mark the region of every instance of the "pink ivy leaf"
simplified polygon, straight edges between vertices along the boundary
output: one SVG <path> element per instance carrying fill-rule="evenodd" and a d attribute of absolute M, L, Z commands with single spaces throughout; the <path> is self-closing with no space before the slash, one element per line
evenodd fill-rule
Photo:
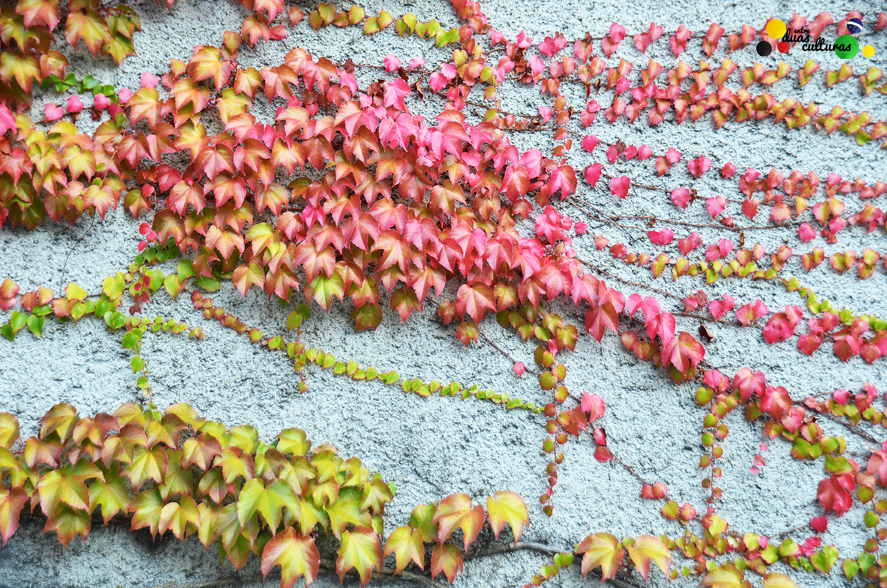
<path fill-rule="evenodd" d="M 856 486 L 850 475 L 833 475 L 828 479 L 821 480 L 818 486 L 817 493 L 817 497 L 827 512 L 832 511 L 841 516 L 849 510 L 852 503 L 852 497 L 849 490 Z M 845 478 L 851 477 L 849 481 Z M 868 461 L 871 465 L 872 460 Z"/>
<path fill-rule="evenodd" d="M 687 255 L 691 251 L 703 244 L 699 233 L 693 232 L 687 237 L 679 240 L 679 249 L 683 255 Z"/>
<path fill-rule="evenodd" d="M 754 395 L 762 396 L 765 390 L 766 382 L 764 374 L 759 371 L 752 372 L 747 366 L 739 369 L 734 377 L 732 384 L 733 390 L 739 390 L 743 401 L 744 402 Z"/>
<path fill-rule="evenodd" d="M 538 44 L 538 48 L 541 53 L 549 57 L 553 57 L 555 53 L 559 50 L 557 47 L 553 38 L 549 36 L 544 39 L 543 41 Z"/>
<path fill-rule="evenodd" d="M 604 53 L 609 59 L 618 48 L 619 42 L 614 40 L 611 36 L 608 35 L 603 38 L 601 42 L 601 46 Z"/>
<path fill-rule="evenodd" d="M 45 118 L 47 122 L 58 120 L 64 116 L 65 112 L 59 105 L 52 103 L 47 103 L 44 108 Z"/>
<path fill-rule="evenodd" d="M 721 195 L 716 197 L 712 197 L 707 199 L 707 209 L 710 215 L 714 218 L 726 209 L 727 202 L 725 197 Z"/>
<path fill-rule="evenodd" d="M 672 242 L 675 235 L 673 231 L 667 228 L 663 228 L 662 230 L 658 231 L 648 231 L 648 236 L 653 243 L 659 245 L 666 245 Z"/>
<path fill-rule="evenodd" d="M 750 303 L 740 307 L 737 311 L 737 319 L 745 326 L 746 326 L 756 319 L 767 314 L 768 310 L 764 303 L 757 299 L 754 304 Z"/>
<path fill-rule="evenodd" d="M 129 99 L 133 96 L 133 92 L 127 88 L 124 88 L 117 92 L 121 106 L 127 103 Z"/>
<path fill-rule="evenodd" d="M 536 56 L 532 56 L 527 62 L 535 78 L 541 75 L 545 68 L 544 64 L 541 59 Z"/>
<path fill-rule="evenodd" d="M 611 179 L 610 184 L 611 193 L 625 200 L 630 186 L 630 179 L 626 176 L 619 176 Z"/>
<path fill-rule="evenodd" d="M 586 232 L 588 228 L 586 224 L 580 221 L 575 223 L 574 228 L 575 231 L 577 235 L 582 235 Z"/>
<path fill-rule="evenodd" d="M 836 402 L 841 405 L 846 405 L 849 400 L 849 392 L 845 389 L 840 389 L 842 390 L 837 390 L 833 393 L 833 397 Z"/>
<path fill-rule="evenodd" d="M 608 159 L 611 164 L 615 163 L 619 156 L 617 153 L 617 149 L 613 144 L 607 148 L 606 154 Z"/>
<path fill-rule="evenodd" d="M 827 532 L 828 522 L 826 516 L 820 516 L 812 518 L 810 525 L 816 532 L 823 533 Z"/>
<path fill-rule="evenodd" d="M 670 38 L 670 42 L 673 53 L 678 56 L 686 50 L 687 41 L 692 37 L 692 32 L 685 28 L 684 25 L 680 25 L 678 28 L 676 33 Z"/>
<path fill-rule="evenodd" d="M 638 160 L 644 160 L 648 158 L 652 155 L 652 149 L 646 145 L 642 145 L 638 151 Z"/>
<path fill-rule="evenodd" d="M 587 182 L 593 186 L 594 188 L 601 175 L 602 171 L 602 165 L 599 163 L 595 163 L 586 167 L 584 171 L 584 176 Z"/>
<path fill-rule="evenodd" d="M 81 112 L 84 108 L 84 104 L 78 96 L 71 96 L 67 98 L 66 109 L 68 113 L 77 113 Z"/>
<path fill-rule="evenodd" d="M 524 364 L 523 363 L 519 361 L 515 363 L 513 368 L 518 377 L 522 377 L 524 373 L 526 368 Z"/>
<path fill-rule="evenodd" d="M 390 82 L 383 83 L 384 95 L 384 103 L 385 107 L 392 106 L 402 111 L 406 111 L 406 106 L 404 101 L 406 96 L 410 94 L 410 87 L 402 79 L 398 78 Z"/>
<path fill-rule="evenodd" d="M 729 384 L 729 379 L 718 370 L 715 369 L 706 371 L 703 377 L 704 382 L 707 386 L 720 393 L 726 391 Z"/>
<path fill-rule="evenodd" d="M 722 177 L 726 179 L 732 177 L 736 173 L 737 169 L 735 165 L 731 162 L 727 162 L 723 167 L 721 173 L 722 173 Z"/>
<path fill-rule="evenodd" d="M 735 302 L 732 296 L 726 294 L 722 296 L 722 300 L 713 300 L 709 305 L 709 310 L 714 317 L 719 320 L 728 312 L 735 307 Z"/>
<path fill-rule="evenodd" d="M 681 160 L 682 154 L 673 148 L 669 147 L 666 152 L 665 157 L 668 162 L 672 164 L 676 163 Z"/>
<path fill-rule="evenodd" d="M 690 200 L 690 190 L 687 188 L 679 188 L 671 191 L 671 199 L 675 204 L 683 209 L 685 209 Z"/>
<path fill-rule="evenodd" d="M 439 92 L 448 82 L 447 78 L 441 73 L 433 73 L 429 79 L 429 84 L 435 93 Z"/>
<path fill-rule="evenodd" d="M 96 109 L 103 110 L 107 108 L 111 103 L 110 99 L 103 94 L 104 93 L 100 93 L 95 96 L 94 101 L 94 106 Z"/>
<path fill-rule="evenodd" d="M 816 237 L 816 232 L 811 225 L 807 223 L 803 223 L 799 226 L 798 233 L 799 237 L 805 244 Z"/>
<path fill-rule="evenodd" d="M 598 138 L 593 135 L 586 135 L 581 142 L 581 147 L 590 153 L 594 151 L 598 143 Z"/>
<path fill-rule="evenodd" d="M 385 56 L 383 61 L 386 72 L 391 72 L 397 70 L 401 65 L 401 60 L 397 57 L 393 55 L 389 54 Z"/>
<path fill-rule="evenodd" d="M 709 169 L 711 165 L 711 160 L 702 155 L 699 158 L 688 161 L 688 169 L 693 176 L 697 179 Z"/>
<path fill-rule="evenodd" d="M 589 422 L 593 421 L 603 416 L 605 412 L 605 401 L 597 394 L 590 394 L 586 391 L 583 391 L 581 402 L 581 408 L 583 412 L 590 413 Z"/>
<path fill-rule="evenodd" d="M 625 27 L 614 22 L 611 25 L 609 32 L 609 36 L 617 43 L 621 42 L 626 36 L 626 31 Z"/>
<path fill-rule="evenodd" d="M 673 314 L 664 312 L 660 312 L 651 316 L 647 316 L 645 322 L 648 334 L 651 340 L 658 334 L 664 343 L 665 342 L 674 339 L 674 334 L 676 327 L 675 319 Z"/>
<path fill-rule="evenodd" d="M 606 446 L 607 444 L 606 434 L 604 429 L 600 427 L 596 427 L 593 432 L 593 435 L 596 445 Z"/>
<path fill-rule="evenodd" d="M 158 77 L 148 72 L 141 73 L 140 80 L 141 86 L 144 88 L 155 89 L 159 81 Z"/>
<path fill-rule="evenodd" d="M 539 109 L 540 116 L 542 117 L 542 122 L 545 123 L 551 119 L 553 115 L 553 110 L 549 107 L 544 106 L 540 106 Z"/>
<path fill-rule="evenodd" d="M 687 332 L 681 332 L 678 336 L 671 339 L 665 344 L 662 353 L 662 360 L 665 365 L 672 365 L 683 373 L 688 371 L 689 368 L 695 366 L 704 359 L 705 353 L 705 348 Z"/>
<path fill-rule="evenodd" d="M 742 211 L 748 218 L 753 220 L 757 213 L 758 209 L 759 201 L 755 199 L 745 199 L 741 205 Z"/>
<path fill-rule="evenodd" d="M 408 67 L 410 71 L 415 70 L 413 69 L 424 67 L 426 64 L 424 57 L 414 57 L 410 62 Z"/>

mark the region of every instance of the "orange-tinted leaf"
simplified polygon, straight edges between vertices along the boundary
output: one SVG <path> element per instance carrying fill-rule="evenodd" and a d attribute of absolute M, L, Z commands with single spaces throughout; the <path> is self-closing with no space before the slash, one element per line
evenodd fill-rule
<path fill-rule="evenodd" d="M 445 542 L 456 528 L 462 528 L 464 533 L 464 546 L 466 550 L 474 542 L 484 523 L 486 517 L 483 507 L 479 505 L 472 507 L 470 495 L 463 493 L 449 495 L 440 503 L 432 521 L 439 524 L 438 541 Z"/>
<path fill-rule="evenodd" d="M 21 487 L 14 488 L 10 491 L 4 486 L 0 484 L 0 534 L 2 534 L 4 546 L 17 529 L 19 525 L 19 516 L 20 512 L 29 498 L 27 492 Z"/>
<path fill-rule="evenodd" d="M 709 586 L 713 588 L 751 588 L 751 583 L 744 579 L 744 573 L 731 564 L 726 564 L 717 567 L 712 570 L 704 577 L 700 583 L 703 586 Z"/>
<path fill-rule="evenodd" d="M 51 30 L 55 29 L 60 21 L 60 13 L 58 0 L 22 0 L 16 4 L 16 13 L 23 16 L 24 27 L 29 28 L 34 24 L 46 26 Z"/>
<path fill-rule="evenodd" d="M 89 10 L 85 12 L 78 10 L 73 10 L 67 17 L 65 35 L 69 43 L 76 48 L 78 41 L 82 38 L 93 55 L 97 57 L 100 49 L 105 42 L 110 42 L 111 34 L 106 21 L 96 10 Z"/>
<path fill-rule="evenodd" d="M 617 569 L 625 554 L 616 537 L 608 533 L 596 533 L 588 536 L 577 546 L 576 553 L 583 553 L 581 568 L 583 578 L 590 571 L 596 567 L 601 566 L 602 581 L 615 576 Z"/>
<path fill-rule="evenodd" d="M 401 571 L 412 561 L 416 563 L 420 568 L 424 570 L 424 551 L 423 536 L 421 531 L 412 529 L 410 526 L 401 526 L 394 531 L 387 539 L 385 543 L 384 556 L 395 554 L 396 562 L 396 574 Z"/>
<path fill-rule="evenodd" d="M 510 524 L 515 538 L 515 543 L 520 539 L 524 525 L 529 524 L 529 517 L 526 505 L 522 498 L 516 493 L 508 491 L 498 491 L 494 496 L 487 499 L 487 509 L 491 526 L 497 539 L 506 523 Z"/>
<path fill-rule="evenodd" d="M 374 568 L 378 568 L 381 576 L 383 553 L 377 533 L 371 529 L 364 527 L 356 527 L 353 532 L 345 531 L 342 535 L 342 543 L 338 551 L 338 556 L 336 562 L 336 569 L 341 581 L 344 581 L 344 573 L 352 568 L 356 569 L 361 579 L 362 586 L 366 585 L 370 579 Z"/>
<path fill-rule="evenodd" d="M 14 415 L 4 412 L 0 414 L 0 447 L 10 449 L 16 441 L 18 439 L 20 430 L 18 419 Z"/>
<path fill-rule="evenodd" d="M 446 543 L 436 543 L 432 553 L 431 570 L 432 579 L 436 577 L 443 572 L 452 585 L 456 575 L 463 567 L 463 557 L 462 553 L 457 546 Z"/>
<path fill-rule="evenodd" d="M 484 283 L 477 283 L 471 286 L 464 284 L 458 289 L 456 304 L 456 310 L 463 319 L 467 313 L 475 322 L 480 322 L 488 311 L 495 311 L 496 307 L 495 300 L 492 289 Z"/>
<path fill-rule="evenodd" d="M 299 536 L 294 528 L 289 527 L 268 541 L 262 553 L 262 570 L 263 576 L 267 576 L 268 572 L 278 564 L 281 568 L 281 588 L 291 588 L 300 577 L 305 576 L 305 586 L 312 584 L 319 571 L 320 556 L 313 539 L 306 536 Z"/>
<path fill-rule="evenodd" d="M 660 539 L 649 535 L 642 535 L 634 538 L 634 543 L 627 548 L 628 553 L 638 570 L 646 581 L 649 574 L 650 561 L 653 560 L 667 577 L 671 558 L 670 553 L 667 546 L 664 545 Z"/>
<path fill-rule="evenodd" d="M 77 411 L 72 405 L 65 403 L 61 403 L 52 407 L 44 416 L 41 420 L 42 425 L 40 433 L 40 438 L 44 440 L 50 435 L 55 432 L 58 436 L 60 441 L 65 442 L 73 430 L 78 420 Z"/>
<path fill-rule="evenodd" d="M 148 527 L 153 537 L 156 536 L 160 522 L 160 515 L 164 506 L 164 502 L 157 487 L 140 492 L 136 495 L 131 502 L 129 512 L 134 513 L 131 525 L 131 530 L 135 530 Z"/>

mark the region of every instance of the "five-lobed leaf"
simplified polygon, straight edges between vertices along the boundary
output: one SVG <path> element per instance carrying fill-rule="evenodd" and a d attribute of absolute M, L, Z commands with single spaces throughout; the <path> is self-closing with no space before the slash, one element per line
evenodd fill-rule
<path fill-rule="evenodd" d="M 625 553 L 617 538 L 611 534 L 602 532 L 589 535 L 576 547 L 576 553 L 584 554 L 581 565 L 583 578 L 596 567 L 601 567 L 602 582 L 607 579 L 614 577 Z"/>
<path fill-rule="evenodd" d="M 445 542 L 456 528 L 461 528 L 464 533 L 464 547 L 467 551 L 470 544 L 474 542 L 482 527 L 486 517 L 483 507 L 479 505 L 472 507 L 470 495 L 463 493 L 449 495 L 439 504 L 432 520 L 439 524 L 438 541 Z"/>
<path fill-rule="evenodd" d="M 305 586 L 310 585 L 316 578 L 319 572 L 320 556 L 313 539 L 306 536 L 299 536 L 294 528 L 289 527 L 268 541 L 262 552 L 261 562 L 261 569 L 264 578 L 276 566 L 281 566 L 281 588 L 291 588 L 299 578 L 305 576 Z"/>
<path fill-rule="evenodd" d="M 415 529 L 409 526 L 400 526 L 386 539 L 383 556 L 387 556 L 394 553 L 396 561 L 396 569 L 395 573 L 399 573 L 412 561 L 416 563 L 420 568 L 424 570 L 424 552 L 423 534 L 421 530 Z"/>
<path fill-rule="evenodd" d="M 627 547 L 628 553 L 638 570 L 646 581 L 649 574 L 650 561 L 653 560 L 667 577 L 671 559 L 671 556 L 667 546 L 663 544 L 660 539 L 649 535 L 642 535 L 635 538 L 633 543 Z"/>
<path fill-rule="evenodd" d="M 510 491 L 498 491 L 495 495 L 487 498 L 487 508 L 490 524 L 497 539 L 506 523 L 510 524 L 514 535 L 516 544 L 522 534 L 524 526 L 529 523 L 529 516 L 525 502 L 518 494 Z"/>
<path fill-rule="evenodd" d="M 342 542 L 338 552 L 338 557 L 336 561 L 336 569 L 341 581 L 344 581 L 344 574 L 350 569 L 355 568 L 360 577 L 362 586 L 366 586 L 372 575 L 373 570 L 377 568 L 381 577 L 383 552 L 377 533 L 369 528 L 358 526 L 352 531 L 345 531 L 342 535 Z"/>

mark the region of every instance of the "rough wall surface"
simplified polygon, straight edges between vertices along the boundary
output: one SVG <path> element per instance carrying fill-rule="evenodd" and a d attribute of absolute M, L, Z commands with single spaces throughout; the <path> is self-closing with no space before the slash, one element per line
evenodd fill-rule
<path fill-rule="evenodd" d="M 283 427 L 301 427 L 315 443 L 329 442 L 397 485 L 398 493 L 386 511 L 386 530 L 405 524 L 415 505 L 465 491 L 478 501 L 504 488 L 524 496 L 532 521 L 523 539 L 568 550 L 589 533 L 681 535 L 681 526 L 662 517 L 659 503 L 640 499 L 640 483 L 618 464 L 595 461 L 591 438 L 566 443 L 552 518 L 545 517 L 536 498 L 545 488 L 544 417 L 473 399 L 423 398 L 377 381 L 357 384 L 312 366 L 307 369 L 309 391 L 300 396 L 291 364 L 202 316 L 184 295 L 176 302 L 162 292 L 143 310 L 203 327 L 206 340 L 146 334 L 143 354 L 150 365 L 155 402 L 161 409 L 178 402 L 190 402 L 201 415 L 232 425 L 252 423 L 266 442 Z M 704 509 L 703 473 L 698 469 L 701 411 L 694 399 L 695 385 L 674 386 L 661 371 L 634 358 L 611 333 L 599 344 L 586 334 L 565 358 L 570 390 L 600 393 L 608 405 L 603 422 L 612 449 L 645 480 L 666 482 L 670 498 Z M 64 550 L 52 533 L 42 534 L 42 523 L 26 517 L 14 538 L 0 553 L 0 586 L 186 586 L 218 581 L 258 587 L 261 575 L 255 557 L 240 574 L 193 538 L 184 543 L 168 538 L 155 543 L 122 527 L 94 528 L 86 542 L 78 538 Z M 62 325 L 47 320 L 43 341 L 24 333 L 13 343 L 0 341 L 0 408 L 17 414 L 25 436 L 36 433 L 39 416 L 57 402 L 71 402 L 84 414 L 110 410 L 139 396 L 126 351 L 99 320 Z M 328 314 L 314 304 L 302 340 L 341 357 L 411 377 L 478 384 L 541 405 L 550 400 L 530 374 L 517 379 L 510 360 L 484 340 L 466 350 L 436 318 L 433 304 L 426 303 L 424 316 L 415 315 L 404 323 L 388 311 L 377 331 L 354 333 L 349 308 L 337 303 Z M 862 147 L 838 132 L 829 136 L 809 128 L 787 131 L 784 124 L 731 122 L 716 132 L 708 115 L 696 124 L 607 124 L 601 116 L 590 130 L 604 141 L 648 145 L 658 154 L 673 146 L 690 158 L 704 153 L 713 160 L 713 171 L 730 160 L 740 168 L 813 171 L 822 179 L 832 172 L 870 182 L 887 178 L 886 157 L 876 142 Z M 759 27 L 771 14 L 788 21 L 793 13 L 842 15 L 852 8 L 868 14 L 884 8 L 877 2 L 618 2 L 572 3 L 552 1 L 489 0 L 482 5 L 493 27 L 512 37 L 523 29 L 536 41 L 559 30 L 569 39 L 604 34 L 615 20 L 634 33 L 654 22 L 673 32 L 681 23 L 697 33 L 715 21 L 732 33 L 746 23 Z M 725 495 L 716 508 L 733 529 L 770 534 L 804 525 L 823 510 L 814 500 L 823 465 L 791 458 L 789 443 L 773 441 L 760 475 L 748 472 L 759 443 L 767 441 L 762 426 L 731 414 L 721 484 Z M 0 278 L 10 277 L 26 291 L 44 285 L 59 291 L 70 281 L 97 291 L 104 277 L 125 269 L 136 253 L 139 222 L 119 209 L 102 222 L 84 217 L 75 226 L 48 224 L 33 232 L 5 227 L 0 232 Z M 137 7 L 144 29 L 134 37 L 137 54 L 117 69 L 109 59 L 97 63 L 84 49 L 68 51 L 72 71 L 122 87 L 138 88 L 141 72 L 164 73 L 171 58 L 187 60 L 196 44 L 218 44 L 224 30 L 236 30 L 247 13 L 226 0 L 178 0 L 169 14 L 144 0 Z M 706 359 L 729 374 L 746 365 L 763 371 L 796 399 L 838 388 L 858 391 L 865 382 L 887 385 L 887 365 L 882 359 L 870 366 L 857 356 L 845 363 L 827 351 L 804 357 L 792 342 L 768 346 L 757 329 L 711 326 Z M 281 42 L 241 49 L 241 62 L 258 66 L 279 63 L 293 46 L 336 61 L 378 64 L 386 53 L 438 63 L 448 54 L 417 38 L 401 39 L 390 30 L 367 38 L 358 28 L 312 30 L 303 23 Z M 807 275 L 796 258 L 783 270 L 840 308 L 887 317 L 883 270 L 866 281 L 839 275 L 824 264 Z M 639 189 L 617 202 L 602 181 L 595 190 L 580 179 L 577 199 L 622 216 L 645 214 L 700 223 L 710 221 L 702 199 L 680 212 L 664 194 Z M 499 587 L 525 584 L 549 558 L 530 551 L 467 561 L 457 587 Z M 887 120 L 887 102 L 876 93 L 866 99 L 850 81 L 826 91 L 821 81 L 797 89 L 794 74 L 772 87 L 773 96 L 869 112 L 875 120 Z M 594 246 L 593 234 L 602 233 L 638 252 L 651 247 L 644 232 L 596 224 L 565 202 L 557 207 L 591 226 L 588 236 L 573 241 L 578 255 L 625 280 L 653 282 Z M 217 304 L 269 335 L 284 334 L 287 310 L 253 290 L 245 299 L 227 283 L 213 297 Z M 850 228 L 836 244 L 801 247 L 793 230 L 748 231 L 747 238 L 774 252 L 783 242 L 799 251 L 824 246 L 827 255 L 844 250 L 883 249 L 883 232 Z M 800 301 L 777 282 L 725 279 L 705 289 L 711 298 L 729 292 L 739 305 L 761 298 L 772 311 Z M 843 557 L 855 557 L 868 535 L 858 504 L 840 519 L 831 520 L 822 542 L 837 545 Z M 449 2 L 409 0 L 393 5 L 374 0 L 362 5 L 369 14 L 414 12 L 420 21 L 435 18 L 446 28 L 459 25 Z M 651 160 L 604 166 L 609 173 L 672 189 L 688 179 L 674 173 L 658 179 Z M 505 85 L 500 92 L 505 111 L 531 114 L 547 102 L 536 87 Z M 500 328 L 491 316 L 480 326 L 487 336 L 513 357 L 531 367 L 534 347 Z M 735 185 L 712 171 L 693 184 L 703 198 L 720 194 L 736 197 Z M 700 279 L 658 280 L 654 287 L 684 297 L 704 285 Z M 550 135 L 514 133 L 517 148 L 551 150 Z M 865 453 L 867 444 L 831 421 L 820 422 L 827 435 L 844 435 L 851 451 Z M 411 97 L 410 109 L 431 118 L 441 110 L 443 101 Z M 831 575 L 802 576 L 809 586 L 845 586 L 837 567 Z M 678 315 L 678 329 L 694 332 L 699 322 L 680 317 L 680 302 L 661 298 L 664 308 Z M 730 56 L 741 68 L 759 60 L 770 66 L 779 58 L 761 59 L 751 47 Z M 604 157 L 583 152 L 575 145 L 568 160 L 577 170 Z M 647 54 L 667 66 L 675 62 L 664 37 Z M 883 32 L 870 38 L 878 51 L 872 63 L 884 68 L 887 46 Z M 614 57 L 646 63 L 627 37 Z M 563 587 L 581 583 L 577 565 L 556 580 Z M 842 65 L 834 54 L 815 54 L 824 71 Z M 796 50 L 783 58 L 797 71 L 809 57 Z M 52 92 L 36 96 L 33 112 L 60 98 Z M 626 295 L 650 291 L 603 278 Z M 705 243 L 717 243 L 723 232 L 699 229 Z M 565 306 L 557 311 L 581 326 L 582 316 Z M 339 585 L 335 574 L 323 574 L 315 586 Z M 572 102 L 582 104 L 583 89 L 576 85 Z M 653 570 L 651 584 L 665 584 L 661 572 Z M 373 579 L 371 585 L 411 583 Z M 691 47 L 691 58 L 702 56 L 699 46 Z M 361 85 L 375 74 L 361 72 Z"/>

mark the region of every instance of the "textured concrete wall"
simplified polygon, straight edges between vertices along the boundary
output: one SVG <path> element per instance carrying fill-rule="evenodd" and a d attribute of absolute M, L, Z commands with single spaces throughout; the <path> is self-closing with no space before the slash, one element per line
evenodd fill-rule
<path fill-rule="evenodd" d="M 329 442 L 397 485 L 398 493 L 386 512 L 386 530 L 405 524 L 415 505 L 465 491 L 478 500 L 506 488 L 522 494 L 530 508 L 531 524 L 523 538 L 567 550 L 591 532 L 608 531 L 621 537 L 643 533 L 681 535 L 683 527 L 660 516 L 660 502 L 640 500 L 640 484 L 620 465 L 595 461 L 590 436 L 567 444 L 550 520 L 536 499 L 545 488 L 544 417 L 480 401 L 410 395 L 377 382 L 357 383 L 310 366 L 308 392 L 300 396 L 291 364 L 201 316 L 183 294 L 177 303 L 161 292 L 144 310 L 203 327 L 206 340 L 147 333 L 143 347 L 156 403 L 162 408 L 178 402 L 190 402 L 201 415 L 233 425 L 252 423 L 266 442 L 283 427 L 302 427 L 315 443 Z M 671 498 L 704 511 L 699 437 L 703 412 L 693 400 L 694 385 L 675 386 L 659 371 L 628 353 L 611 333 L 599 344 L 586 334 L 565 358 L 570 390 L 600 393 L 608 405 L 603 422 L 612 450 L 646 480 L 666 482 Z M 35 520 L 28 519 L 0 555 L 0 586 L 179 586 L 223 580 L 258 586 L 259 564 L 254 557 L 240 575 L 192 537 L 186 544 L 169 538 L 155 544 L 121 527 L 94 528 L 86 542 L 76 538 L 66 550 Z M 736 199 L 738 177 L 723 181 L 715 171 L 728 160 L 744 168 L 814 171 L 823 180 L 831 172 L 872 182 L 887 179 L 884 151 L 874 142 L 862 148 L 839 132 L 828 136 L 811 128 L 787 131 L 784 124 L 731 122 L 716 132 L 709 116 L 697 123 L 647 125 L 644 118 L 611 126 L 601 117 L 589 131 L 604 141 L 650 146 L 657 155 L 674 146 L 688 159 L 704 154 L 713 160 L 713 170 L 692 184 L 703 198 L 722 194 Z M 14 344 L 0 340 L 0 408 L 17 414 L 26 435 L 35 434 L 39 417 L 56 402 L 71 402 L 84 414 L 110 410 L 138 396 L 127 352 L 99 320 L 63 325 L 48 320 L 42 341 L 23 331 Z M 459 381 L 505 392 L 540 405 L 550 400 L 529 374 L 518 380 L 508 359 L 484 340 L 467 350 L 453 336 L 454 327 L 437 323 L 432 304 L 403 324 L 389 312 L 376 332 L 354 333 L 349 307 L 336 304 L 329 314 L 313 304 L 303 340 L 338 356 L 424 380 Z M 788 21 L 795 10 L 811 17 L 826 9 L 839 18 L 851 8 L 873 15 L 879 3 L 768 2 L 727 4 L 704 2 L 576 2 L 496 0 L 482 3 L 492 25 L 509 37 L 525 29 L 536 42 L 560 30 L 570 39 L 605 33 L 614 19 L 634 34 L 654 21 L 672 32 L 681 24 L 703 33 L 714 20 L 731 33 L 747 23 L 760 28 L 770 14 Z M 773 441 L 761 474 L 748 473 L 758 446 L 765 438 L 762 425 L 730 414 L 718 512 L 735 530 L 771 534 L 803 525 L 823 512 L 814 499 L 823 463 L 793 460 L 788 442 Z M 12 277 L 25 291 L 43 285 L 59 291 L 70 281 L 96 292 L 104 277 L 125 268 L 136 254 L 139 223 L 121 210 L 101 222 L 83 218 L 74 226 L 49 224 L 33 232 L 0 228 L 0 278 Z M 134 36 L 137 54 L 116 69 L 109 59 L 97 63 L 85 49 L 67 53 L 78 76 L 90 73 L 102 82 L 137 89 L 141 72 L 164 73 L 171 58 L 187 60 L 196 44 L 219 44 L 224 30 L 237 30 L 247 13 L 225 0 L 178 0 L 170 15 L 145 0 L 137 7 L 145 29 Z M 826 345 L 811 358 L 800 354 L 792 341 L 768 346 L 758 330 L 711 326 L 706 359 L 731 374 L 744 365 L 764 371 L 774 384 L 784 385 L 795 399 L 840 388 L 858 391 L 864 382 L 887 387 L 887 362 L 839 361 Z M 314 55 L 377 65 L 390 52 L 405 61 L 420 54 L 432 65 L 448 54 L 417 38 L 401 39 L 391 30 L 365 39 L 358 28 L 310 30 L 305 22 L 283 42 L 242 49 L 240 61 L 248 65 L 275 65 L 292 47 L 302 46 Z M 839 307 L 887 317 L 883 269 L 864 282 L 832 271 L 826 263 L 808 275 L 794 258 L 784 271 Z M 577 198 L 617 215 L 647 214 L 689 222 L 711 222 L 702 199 L 680 212 L 663 193 L 636 190 L 618 202 L 601 181 L 595 190 L 580 179 Z M 862 97 L 856 81 L 825 90 L 821 71 L 815 81 L 798 90 L 795 73 L 772 87 L 773 96 L 869 112 L 876 121 L 887 118 L 884 96 Z M 636 251 L 655 250 L 641 231 L 598 225 L 565 203 L 559 209 L 590 225 L 589 234 L 573 241 L 578 255 L 627 280 L 652 283 L 648 269 L 638 273 L 594 247 L 593 235 L 602 233 Z M 468 562 L 457 586 L 500 587 L 526 583 L 548 559 L 538 553 L 522 552 Z M 269 335 L 284 333 L 287 310 L 253 291 L 245 299 L 224 284 L 214 302 Z M 792 229 L 748 231 L 747 243 L 759 242 L 770 252 L 784 242 L 801 252 L 822 244 L 828 253 L 868 247 L 883 251 L 883 231 L 843 230 L 837 245 L 824 245 L 822 238 L 803 246 Z M 777 282 L 725 279 L 706 289 L 710 299 L 729 292 L 740 305 L 761 298 L 772 311 L 800 301 Z M 368 14 L 414 12 L 420 21 L 435 18 L 446 28 L 458 25 L 451 5 L 442 1 L 408 0 L 400 4 L 374 0 L 364 6 Z M 843 557 L 855 557 L 868 536 L 859 506 L 831 523 L 822 541 L 839 546 Z M 652 160 L 605 165 L 606 172 L 669 188 L 691 184 L 681 162 L 668 177 L 657 178 Z M 505 111 L 531 113 L 549 102 L 536 88 L 510 84 L 500 90 Z M 502 330 L 491 316 L 480 326 L 492 341 L 529 366 L 534 347 Z M 664 37 L 641 56 L 628 37 L 610 62 L 622 56 L 642 67 L 650 56 L 668 67 L 676 62 Z M 686 278 L 673 282 L 663 277 L 654 286 L 683 297 L 704 286 L 702 279 Z M 521 150 L 535 147 L 551 153 L 550 135 L 518 132 L 512 139 Z M 441 99 L 412 97 L 409 108 L 431 119 L 443 108 Z M 844 435 L 852 452 L 866 452 L 867 444 L 830 421 L 820 422 L 827 434 Z M 592 157 L 575 146 L 568 160 L 578 171 L 592 161 L 606 162 L 600 148 Z M 832 576 L 801 576 L 801 586 L 843 586 L 837 567 Z M 758 60 L 771 67 L 779 58 L 760 59 L 751 47 L 729 56 L 742 68 Z M 873 63 L 884 68 L 887 46 L 883 31 L 870 39 L 878 50 Z M 797 71 L 811 54 L 795 51 L 783 58 Z M 584 90 L 578 85 L 565 88 L 571 104 L 581 108 Z M 557 579 L 563 587 L 580 583 L 577 565 Z M 842 65 L 833 54 L 815 54 L 824 71 Z M 699 228 L 706 245 L 733 234 Z M 52 91 L 35 99 L 34 117 L 47 101 L 61 101 Z M 574 309 L 553 306 L 579 326 L 584 318 Z M 625 294 L 651 292 L 604 278 Z M 678 317 L 678 329 L 695 332 L 699 321 Z M 664 309 L 679 315 L 681 305 L 659 296 Z M 703 55 L 698 44 L 691 41 L 688 62 Z M 327 573 L 315 585 L 338 585 L 338 578 Z M 861 56 L 851 63 L 859 74 L 869 66 Z M 360 72 L 362 86 L 378 74 Z M 661 585 L 662 574 L 654 569 L 650 580 Z M 725 37 L 713 62 L 724 56 Z M 664 250 L 675 257 L 677 240 Z M 850 197 L 848 210 L 861 204 Z M 532 218 L 521 229 L 533 231 Z"/>

